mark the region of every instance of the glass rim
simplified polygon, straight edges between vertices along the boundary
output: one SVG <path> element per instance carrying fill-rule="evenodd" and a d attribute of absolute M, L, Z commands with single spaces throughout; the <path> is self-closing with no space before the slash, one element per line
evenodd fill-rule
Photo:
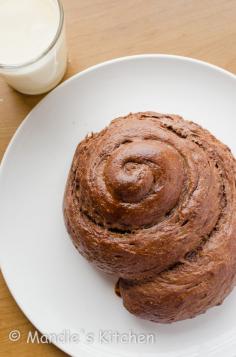
<path fill-rule="evenodd" d="M 63 28 L 64 22 L 64 11 L 63 6 L 61 0 L 56 0 L 59 12 L 59 22 L 57 30 L 55 35 L 50 43 L 45 50 L 36 57 L 35 57 L 29 61 L 17 64 L 5 64 L 0 62 L 0 70 L 3 69 L 9 70 L 20 69 L 28 66 L 33 64 L 42 59 L 45 55 L 49 53 L 50 51 L 55 45 L 61 34 Z"/>

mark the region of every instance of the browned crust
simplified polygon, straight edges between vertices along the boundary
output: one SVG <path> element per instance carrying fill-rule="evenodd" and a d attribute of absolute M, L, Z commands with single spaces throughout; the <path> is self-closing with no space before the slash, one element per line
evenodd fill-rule
<path fill-rule="evenodd" d="M 229 149 L 209 133 L 198 125 L 175 115 L 167 115 L 151 112 L 133 114 L 113 120 L 109 126 L 99 133 L 90 135 L 79 144 L 76 150 L 67 182 L 64 199 L 64 213 L 67 229 L 80 253 L 106 272 L 115 274 L 120 277 L 119 288 L 125 307 L 132 313 L 143 318 L 159 322 L 170 322 L 192 317 L 204 312 L 210 307 L 221 303 L 234 286 L 236 267 L 236 214 L 235 161 Z"/>

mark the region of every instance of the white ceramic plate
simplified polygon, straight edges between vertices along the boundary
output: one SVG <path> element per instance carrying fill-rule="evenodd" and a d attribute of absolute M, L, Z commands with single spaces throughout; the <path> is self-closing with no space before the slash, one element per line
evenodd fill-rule
<path fill-rule="evenodd" d="M 221 307 L 213 308 L 205 314 L 194 319 L 167 325 L 154 324 L 134 317 L 123 308 L 121 300 L 114 293 L 115 278 L 106 277 L 83 259 L 77 252 L 69 239 L 63 222 L 62 203 L 64 188 L 69 168 L 76 145 L 88 132 L 100 130 L 114 117 L 132 112 L 150 110 L 169 113 L 176 113 L 201 124 L 236 151 L 236 77 L 220 68 L 198 61 L 181 57 L 162 55 L 144 55 L 113 60 L 93 67 L 71 78 L 47 96 L 29 115 L 15 135 L 2 162 L 0 180 L 0 229 L 1 245 L 0 254 L 2 270 L 7 283 L 15 299 L 26 315 L 41 332 L 48 335 L 57 346 L 71 355 L 83 357 L 136 357 L 140 356 L 185 357 L 236 356 L 236 290 L 229 296 Z M 114 338 L 109 330 L 118 334 Z"/>

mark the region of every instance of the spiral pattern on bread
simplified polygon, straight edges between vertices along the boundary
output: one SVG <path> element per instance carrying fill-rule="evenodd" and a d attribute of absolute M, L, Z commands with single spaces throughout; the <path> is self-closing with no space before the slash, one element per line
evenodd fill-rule
<path fill-rule="evenodd" d="M 74 244 L 81 254 L 105 272 L 115 274 L 120 279 L 117 286 L 125 307 L 133 314 L 152 321 L 166 323 L 193 317 L 222 302 L 235 285 L 236 268 L 236 168 L 235 159 L 228 148 L 203 128 L 176 115 L 168 115 L 151 112 L 142 112 L 115 119 L 101 132 L 87 136 L 77 147 L 70 171 L 64 197 L 64 215 L 67 228 Z"/>

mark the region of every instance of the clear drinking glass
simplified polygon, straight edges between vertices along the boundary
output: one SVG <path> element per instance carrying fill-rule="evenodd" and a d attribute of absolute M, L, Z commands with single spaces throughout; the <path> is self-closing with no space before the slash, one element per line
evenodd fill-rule
<path fill-rule="evenodd" d="M 15 64 L 8 65 L 0 62 L 0 73 L 9 85 L 20 92 L 32 95 L 41 94 L 47 92 L 56 86 L 60 82 L 64 75 L 67 67 L 67 53 L 65 33 L 65 29 L 64 12 L 62 4 L 60 0 L 55 0 L 59 13 L 59 21 L 57 30 L 55 36 L 52 41 L 39 56 L 27 62 L 14 65 Z"/>

